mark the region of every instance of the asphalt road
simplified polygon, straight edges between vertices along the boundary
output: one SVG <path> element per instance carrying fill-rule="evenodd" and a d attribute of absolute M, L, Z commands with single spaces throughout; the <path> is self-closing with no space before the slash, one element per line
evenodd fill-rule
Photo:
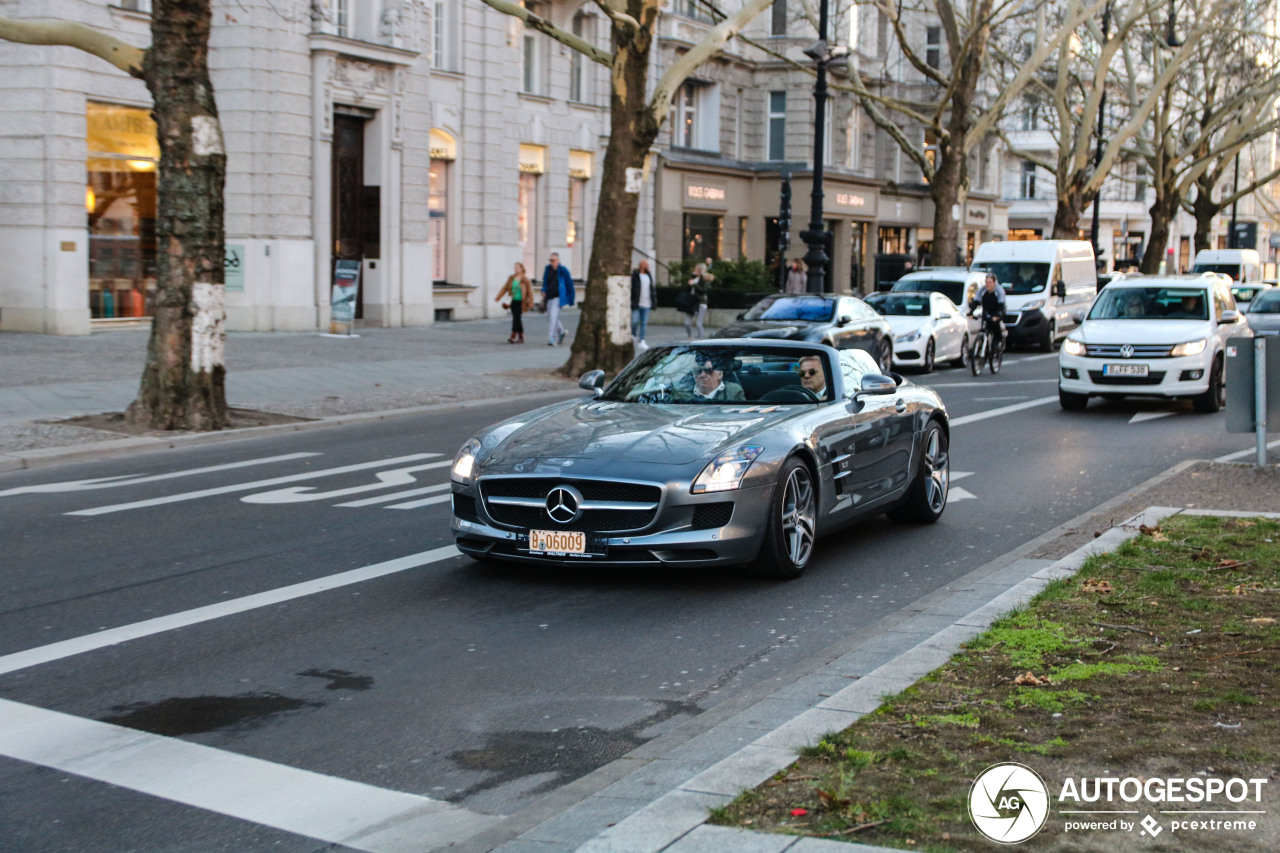
<path fill-rule="evenodd" d="M 821 664 L 832 646 L 962 575 L 1187 458 L 1212 458 L 1251 447 L 1251 437 L 1225 434 L 1225 417 L 1192 414 L 1189 404 L 1095 401 L 1085 413 L 1062 413 L 1056 403 L 1056 357 L 1016 352 L 996 378 L 949 369 L 915 379 L 938 387 L 952 416 L 952 502 L 937 526 L 900 526 L 879 518 L 821 541 L 816 559 L 799 581 L 765 582 L 730 572 L 556 570 L 483 567 L 448 553 L 448 462 L 474 430 L 528 407 L 520 401 L 0 475 L 0 851 L 298 851 L 341 849 L 302 834 L 336 802 L 409 796 L 448 837 L 465 838 L 498 816 L 518 813 L 585 775 L 749 692 L 781 687 Z M 172 775 L 193 762 L 212 762 L 208 790 L 188 791 Z M 89 766 L 117 785 L 82 778 Z M 133 729 L 177 740 L 120 735 Z M 251 803 L 227 804 L 242 787 Z"/>

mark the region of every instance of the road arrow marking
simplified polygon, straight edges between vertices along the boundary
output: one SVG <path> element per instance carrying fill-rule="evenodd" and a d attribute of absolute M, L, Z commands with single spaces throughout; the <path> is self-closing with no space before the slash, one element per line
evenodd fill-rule
<path fill-rule="evenodd" d="M 1135 413 L 1127 423 L 1133 424 L 1165 417 L 1172 415 L 1175 412 L 1169 411 L 1163 412 L 1145 412 Z"/>
<path fill-rule="evenodd" d="M 952 471 L 950 477 L 951 484 L 948 490 L 948 502 L 952 502 L 969 499 L 977 499 L 977 496 L 965 489 L 954 485 L 956 481 L 973 475 L 976 472 L 962 472 Z"/>

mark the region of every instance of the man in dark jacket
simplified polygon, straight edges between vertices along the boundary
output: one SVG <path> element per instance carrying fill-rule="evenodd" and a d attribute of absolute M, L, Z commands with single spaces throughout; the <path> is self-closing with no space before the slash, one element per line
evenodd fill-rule
<path fill-rule="evenodd" d="M 573 279 L 568 268 L 561 265 L 558 253 L 551 253 L 548 265 L 544 269 L 542 290 L 544 295 L 549 319 L 549 345 L 554 346 L 562 344 L 566 331 L 560 321 L 560 311 L 562 307 L 573 305 L 575 300 Z"/>

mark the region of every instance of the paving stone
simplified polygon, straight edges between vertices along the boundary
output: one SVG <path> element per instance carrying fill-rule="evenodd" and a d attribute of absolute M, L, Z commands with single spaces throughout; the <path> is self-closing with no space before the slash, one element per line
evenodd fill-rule
<path fill-rule="evenodd" d="M 781 853 L 792 845 L 796 839 L 791 836 L 755 832 L 727 827 L 702 825 L 667 848 L 662 853 Z"/>
<path fill-rule="evenodd" d="M 815 745 L 828 734 L 842 731 L 855 723 L 863 715 L 859 713 L 827 708 L 813 708 L 761 737 L 755 744 L 762 746 L 797 751 L 804 747 Z"/>
<path fill-rule="evenodd" d="M 640 801 L 592 796 L 520 836 L 521 840 L 562 843 L 576 847 L 599 835 L 638 811 L 646 804 Z"/>
<path fill-rule="evenodd" d="M 732 796 L 677 791 L 666 795 L 579 848 L 580 853 L 655 853 L 704 823 L 710 809 L 723 805 L 732 800 Z"/>
<path fill-rule="evenodd" d="M 682 784 L 680 790 L 704 793 L 723 794 L 734 797 L 744 789 L 752 788 L 766 780 L 779 770 L 791 764 L 795 756 L 791 751 L 761 745 L 757 743 L 746 747 Z"/>

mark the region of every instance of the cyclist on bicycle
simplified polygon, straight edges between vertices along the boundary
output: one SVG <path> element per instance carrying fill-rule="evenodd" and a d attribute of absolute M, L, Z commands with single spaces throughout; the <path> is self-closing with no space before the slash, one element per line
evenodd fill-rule
<path fill-rule="evenodd" d="M 993 341 L 1003 349 L 1004 341 L 1004 331 L 1003 318 L 1006 307 L 1004 290 L 998 284 L 994 273 L 987 272 L 983 289 L 970 303 L 969 307 L 971 311 L 981 307 L 983 330 L 992 335 Z"/>

